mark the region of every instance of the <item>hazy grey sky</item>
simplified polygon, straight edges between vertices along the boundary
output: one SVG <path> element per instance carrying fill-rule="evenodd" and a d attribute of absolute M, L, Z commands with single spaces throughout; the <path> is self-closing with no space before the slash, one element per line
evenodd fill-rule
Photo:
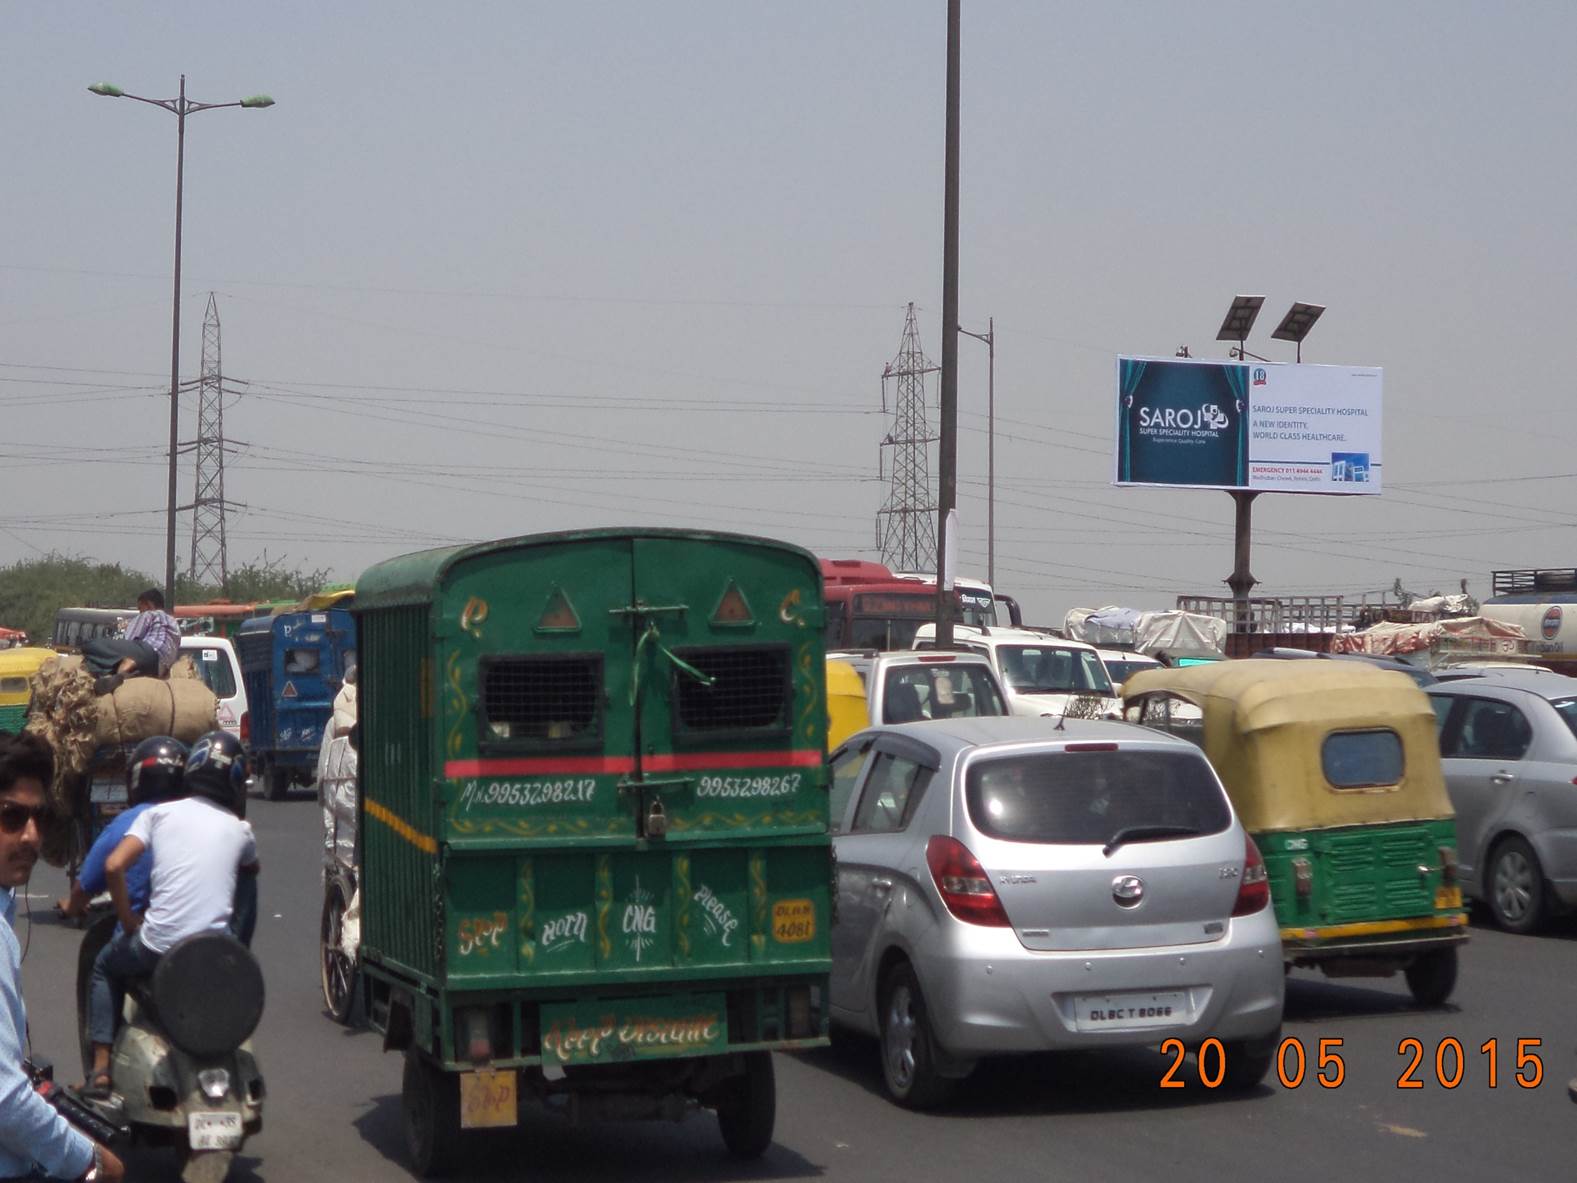
<path fill-rule="evenodd" d="M 613 523 L 714 526 L 789 538 L 825 555 L 873 555 L 881 369 L 898 347 L 906 301 L 919 304 L 924 347 L 939 360 L 945 2 L 516 3 L 8 4 L 1 18 L 5 235 L 0 251 L 0 564 L 50 549 L 162 569 L 175 122 L 166 112 L 84 90 L 101 78 L 148 97 L 172 97 L 182 70 L 197 101 L 271 93 L 273 110 L 200 113 L 188 122 L 182 373 L 196 377 L 206 293 L 219 292 L 226 377 L 251 386 L 229 406 L 232 562 L 267 554 L 352 577 L 374 560 L 441 541 Z M 1254 567 L 1266 593 L 1469 586 L 1484 595 L 1493 567 L 1576 564 L 1577 432 L 1567 411 L 1574 288 L 1574 53 L 1577 7 L 1569 3 L 1025 3 L 964 0 L 961 321 L 998 326 L 998 583 L 1050 624 L 1072 605 L 1166 606 L 1177 592 L 1218 593 L 1231 565 L 1231 500 L 1220 492 L 1161 493 L 1110 487 L 1114 355 L 1220 352 L 1211 339 L 1235 291 L 1270 297 L 1251 350 L 1291 360 L 1268 331 L 1292 299 L 1328 304 L 1304 357 L 1386 368 L 1385 494 L 1378 498 L 1260 498 Z M 960 343 L 962 572 L 985 572 L 985 346 Z"/>

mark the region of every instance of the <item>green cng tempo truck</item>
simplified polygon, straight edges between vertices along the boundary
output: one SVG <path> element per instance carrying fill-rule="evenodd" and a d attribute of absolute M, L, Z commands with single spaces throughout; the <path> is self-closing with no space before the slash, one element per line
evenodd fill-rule
<path fill-rule="evenodd" d="M 402 1102 L 408 1147 L 419 1172 L 436 1175 L 451 1165 L 463 1130 L 516 1125 L 522 1105 L 539 1103 L 575 1118 L 680 1118 L 698 1108 L 714 1108 L 728 1150 L 753 1157 L 770 1145 L 776 1108 L 771 1052 L 826 1043 L 832 875 L 824 768 L 826 716 L 822 584 L 816 558 L 797 547 L 748 536 L 646 528 L 539 535 L 411 554 L 370 568 L 355 588 L 360 643 L 359 816 L 361 931 L 359 966 L 370 1024 L 406 1056 Z"/>

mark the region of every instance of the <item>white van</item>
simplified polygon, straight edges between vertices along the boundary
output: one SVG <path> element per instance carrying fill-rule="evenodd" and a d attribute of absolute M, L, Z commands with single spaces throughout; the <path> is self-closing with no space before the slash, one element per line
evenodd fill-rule
<path fill-rule="evenodd" d="M 1096 648 L 1086 643 L 1052 637 L 1044 633 L 1013 628 L 981 628 L 954 625 L 955 648 L 987 655 L 1008 697 L 1011 713 L 1023 716 L 1059 716 L 1071 711 L 1078 717 L 1121 718 L 1121 705 Z M 935 624 L 926 624 L 916 630 L 915 649 L 935 649 Z M 1083 698 L 1088 704 L 1075 709 L 1073 704 Z"/>
<path fill-rule="evenodd" d="M 180 656 L 191 659 L 199 677 L 218 697 L 217 720 L 220 727 L 245 742 L 246 738 L 242 733 L 242 722 L 247 713 L 248 705 L 237 657 L 231 642 L 227 638 L 207 636 L 184 636 L 180 642 Z"/>

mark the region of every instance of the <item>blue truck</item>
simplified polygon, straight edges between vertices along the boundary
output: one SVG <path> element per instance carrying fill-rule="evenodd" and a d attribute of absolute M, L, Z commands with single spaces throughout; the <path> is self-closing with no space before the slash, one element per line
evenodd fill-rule
<path fill-rule="evenodd" d="M 352 613 L 340 607 L 317 611 L 288 611 L 244 621 L 235 638 L 249 709 L 247 744 L 253 775 L 260 781 L 269 800 L 282 800 L 293 785 L 311 784 L 324 730 L 332 714 L 332 703 L 343 683 L 346 667 L 355 661 L 356 631 Z"/>

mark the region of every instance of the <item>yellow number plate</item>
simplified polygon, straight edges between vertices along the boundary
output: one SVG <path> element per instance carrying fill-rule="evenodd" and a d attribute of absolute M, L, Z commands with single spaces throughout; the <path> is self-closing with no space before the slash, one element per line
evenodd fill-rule
<path fill-rule="evenodd" d="M 460 1125 L 464 1129 L 514 1127 L 517 1123 L 517 1076 L 514 1070 L 481 1071 L 461 1072 L 460 1079 Z"/>
<path fill-rule="evenodd" d="M 781 943 L 798 943 L 810 941 L 815 936 L 816 927 L 814 902 L 808 899 L 781 900 L 773 905 L 772 927 L 774 941 Z"/>
<path fill-rule="evenodd" d="M 1440 887 L 1436 889 L 1434 904 L 1436 909 L 1460 908 L 1462 904 L 1462 896 L 1460 887 Z"/>

